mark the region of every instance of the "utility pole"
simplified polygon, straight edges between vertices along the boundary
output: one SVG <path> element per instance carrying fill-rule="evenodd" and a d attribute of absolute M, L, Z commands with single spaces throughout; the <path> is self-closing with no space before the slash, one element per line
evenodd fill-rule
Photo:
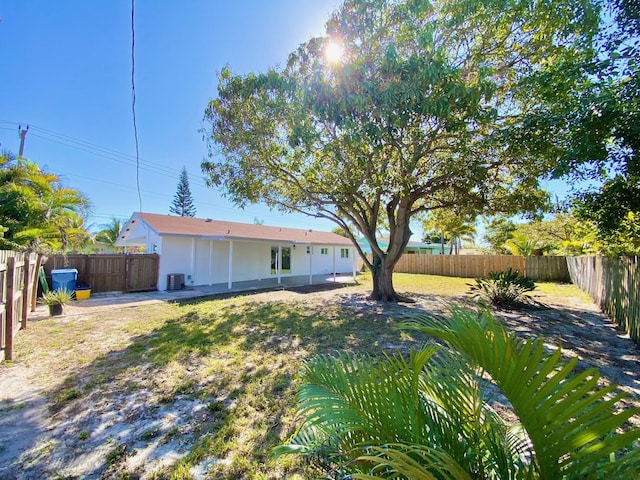
<path fill-rule="evenodd" d="M 18 157 L 18 163 L 22 159 L 24 150 L 24 147 L 26 135 L 29 129 L 29 125 L 26 126 L 26 129 L 22 129 L 20 124 L 18 129 L 19 131 L 20 143 Z"/>

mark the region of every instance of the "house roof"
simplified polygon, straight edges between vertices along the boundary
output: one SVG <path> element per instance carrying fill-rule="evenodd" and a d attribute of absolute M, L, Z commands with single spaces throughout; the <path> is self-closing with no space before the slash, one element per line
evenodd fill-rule
<path fill-rule="evenodd" d="M 172 236 L 193 237 L 203 239 L 230 240 L 252 240 L 275 241 L 303 244 L 323 244 L 351 246 L 351 240 L 331 232 L 259 225 L 206 219 L 136 212 L 132 216 L 123 229 L 116 243 L 117 246 L 145 244 L 146 234 L 145 226 L 161 236 Z"/>

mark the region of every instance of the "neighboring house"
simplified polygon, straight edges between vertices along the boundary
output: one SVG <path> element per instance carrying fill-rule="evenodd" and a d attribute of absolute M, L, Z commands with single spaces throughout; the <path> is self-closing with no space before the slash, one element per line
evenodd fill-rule
<path fill-rule="evenodd" d="M 404 254 L 441 255 L 441 245 L 439 244 L 416 242 L 410 240 L 404 250 Z M 372 254 L 371 249 L 368 241 L 364 238 L 360 238 L 358 241 L 362 249 L 365 254 Z M 378 239 L 378 245 L 384 250 L 388 249 L 389 240 L 385 238 Z M 448 254 L 448 247 L 445 247 L 447 252 Z"/>
<path fill-rule="evenodd" d="M 211 285 L 225 283 L 232 289 L 232 282 L 277 278 L 279 283 L 282 277 L 308 275 L 310 284 L 314 275 L 331 275 L 349 273 L 355 276 L 357 265 L 357 252 L 349 239 L 330 232 L 238 223 L 232 222 L 136 212 L 125 225 L 115 245 L 123 247 L 145 247 L 146 253 L 159 253 L 159 290 L 167 290 L 167 275 L 172 274 L 185 274 L 185 285 Z"/>

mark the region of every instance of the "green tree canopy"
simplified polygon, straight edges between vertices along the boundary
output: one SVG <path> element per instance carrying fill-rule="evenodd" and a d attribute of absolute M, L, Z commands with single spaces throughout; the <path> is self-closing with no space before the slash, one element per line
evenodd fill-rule
<path fill-rule="evenodd" d="M 590 43 L 597 26 L 597 9 L 587 0 L 530 1 L 524 0 L 487 1 L 346 0 L 328 20 L 324 37 L 310 39 L 290 55 L 285 67 L 257 74 L 235 75 L 225 67 L 219 77 L 218 94 L 205 110 L 211 159 L 202 163 L 211 185 L 223 185 L 227 195 L 240 206 L 258 201 L 286 212 L 296 211 L 331 220 L 348 231 L 357 248 L 355 225 L 372 247 L 372 260 L 363 260 L 373 273 L 373 299 L 400 300 L 393 287 L 392 272 L 410 237 L 410 220 L 416 215 L 437 209 L 454 208 L 464 213 L 529 212 L 538 210 L 547 198 L 539 189 L 538 178 L 554 166 L 550 157 L 511 147 L 512 137 L 526 135 L 528 115 L 539 106 L 529 96 L 532 78 L 592 54 Z M 380 217 L 386 219 L 390 240 L 385 251 L 374 237 Z M 329 60 L 324 52 L 334 42 L 340 42 L 344 55 L 339 62 Z M 567 70 L 567 86 L 575 81 L 572 70 Z"/>
<path fill-rule="evenodd" d="M 586 222 L 569 212 L 558 211 L 550 218 L 517 224 L 511 220 L 501 217 L 495 218 L 486 226 L 485 241 L 490 244 L 491 250 L 497 253 L 528 256 L 545 254 L 558 255 L 580 255 L 602 253 L 604 245 L 596 239 L 595 226 L 592 222 Z"/>
<path fill-rule="evenodd" d="M 450 242 L 450 249 L 449 254 L 459 254 L 459 240 L 464 240 L 473 243 L 476 231 L 475 224 L 475 218 L 471 215 L 461 215 L 452 210 L 439 210 L 430 212 L 425 218 L 423 222 L 423 229 L 433 231 L 439 235 L 442 246 L 442 254 L 444 254 L 444 239 L 447 238 Z"/>
<path fill-rule="evenodd" d="M 603 1 L 604 13 L 601 28 L 595 42 L 597 55 L 558 64 L 555 69 L 545 69 L 531 78 L 530 100 L 540 107 L 529 114 L 526 122 L 527 126 L 512 145 L 517 148 L 555 157 L 559 160 L 553 170 L 556 177 L 585 180 L 599 184 L 599 188 L 576 192 L 577 216 L 583 220 L 593 222 L 597 230 L 597 237 L 604 247 L 603 253 L 633 254 L 640 243 L 640 231 L 629 228 L 629 218 L 640 218 L 640 163 L 637 156 L 640 143 L 640 13 L 638 2 L 626 0 Z M 617 237 L 626 247 L 611 243 Z"/>
<path fill-rule="evenodd" d="M 183 166 L 179 179 L 175 196 L 169 209 L 171 213 L 184 217 L 194 217 L 196 213 L 196 209 L 194 203 L 189 184 L 188 175 L 185 167 Z"/>
<path fill-rule="evenodd" d="M 503 216 L 495 216 L 489 220 L 485 228 L 484 240 L 488 244 L 491 251 L 498 254 L 507 254 L 508 250 L 504 246 L 506 242 L 510 239 L 517 226 L 513 221 Z"/>

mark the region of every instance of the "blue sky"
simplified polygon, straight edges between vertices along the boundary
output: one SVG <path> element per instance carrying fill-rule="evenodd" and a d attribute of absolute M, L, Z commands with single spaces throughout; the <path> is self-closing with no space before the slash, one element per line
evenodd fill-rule
<path fill-rule="evenodd" d="M 65 185 L 80 190 L 90 198 L 94 210 L 88 221 L 96 226 L 106 223 L 113 217 L 126 218 L 139 209 L 132 110 L 131 69 L 131 2 L 122 0 L 98 1 L 33 1 L 6 0 L 0 4 L 0 60 L 3 72 L 0 88 L 0 147 L 17 153 L 19 148 L 18 125 L 31 125 L 26 137 L 24 156 L 61 177 Z M 205 187 L 199 164 L 208 153 L 201 133 L 203 110 L 216 93 L 217 71 L 228 64 L 235 73 L 257 72 L 285 63 L 288 53 L 311 37 L 322 34 L 327 17 L 338 6 L 338 0 L 204 0 L 138 1 L 135 5 L 135 69 L 136 111 L 140 157 L 139 176 L 143 211 L 168 214 L 183 164 L 187 168 L 198 217 L 253 223 L 255 217 L 266 224 L 331 230 L 335 224 L 300 215 L 285 216 L 259 205 L 240 210 L 225 200 L 218 191 Z"/>
<path fill-rule="evenodd" d="M 59 174 L 65 185 L 84 192 L 94 205 L 88 221 L 94 231 L 114 217 L 125 219 L 140 208 L 137 187 L 131 87 L 131 0 L 88 1 L 6 0 L 0 6 L 0 60 L 4 69 L 0 86 L 0 147 L 17 153 L 19 148 L 18 125 L 31 125 L 26 137 L 25 156 L 52 172 Z M 199 165 L 208 153 L 200 131 L 204 109 L 216 92 L 218 70 L 228 64 L 235 73 L 259 72 L 285 63 L 288 53 L 310 37 L 323 34 L 325 21 L 340 0 L 137 0 L 135 7 L 135 66 L 136 112 L 140 157 L 139 179 L 143 211 L 168 214 L 183 164 L 187 168 L 198 217 L 252 223 L 256 218 L 268 225 L 332 230 L 335 224 L 302 215 L 284 215 L 255 204 L 242 211 L 224 199 L 218 190 L 206 188 Z M 564 196 L 564 182 L 549 184 L 554 193 Z M 415 224 L 413 240 L 420 240 L 422 232 Z M 480 226 L 478 242 L 483 230 Z"/>

